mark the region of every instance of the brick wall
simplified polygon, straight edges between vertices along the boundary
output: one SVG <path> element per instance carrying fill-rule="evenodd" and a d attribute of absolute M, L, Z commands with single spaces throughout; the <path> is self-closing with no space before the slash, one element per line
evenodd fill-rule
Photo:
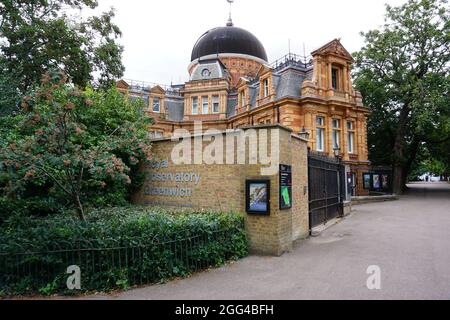
<path fill-rule="evenodd" d="M 141 190 L 137 192 L 133 199 L 135 203 L 163 207 L 188 208 L 198 210 L 214 209 L 218 211 L 231 212 L 245 216 L 247 233 L 251 251 L 255 253 L 274 255 L 278 256 L 291 249 L 293 241 L 305 237 L 309 234 L 308 209 L 307 180 L 307 142 L 291 134 L 291 130 L 280 126 L 257 126 L 259 137 L 262 130 L 269 130 L 268 141 L 271 141 L 271 130 L 279 130 L 280 164 L 292 165 L 293 173 L 293 208 L 288 210 L 279 210 L 279 173 L 264 177 L 261 172 L 262 164 L 250 164 L 247 157 L 246 164 L 216 164 L 212 165 L 202 164 L 190 164 L 175 165 L 171 159 L 172 149 L 179 144 L 170 140 L 162 140 L 154 143 L 153 150 L 159 164 L 164 160 L 168 160 L 168 165 L 161 168 L 153 168 L 149 166 L 143 168 L 147 177 L 146 182 Z M 247 179 L 265 179 L 270 180 L 271 191 L 270 206 L 270 216 L 250 215 L 245 213 L 245 185 Z M 178 195 L 162 195 L 151 192 L 156 188 L 164 188 L 182 190 Z M 170 180 L 174 175 L 183 173 L 187 178 L 178 181 Z M 259 144 L 250 146 L 247 141 L 246 150 L 253 148 L 259 151 Z M 203 150 L 209 146 L 212 142 L 202 141 Z M 191 155 L 192 155 L 194 142 L 191 138 L 188 142 L 192 146 Z M 235 145 L 235 158 L 238 149 Z M 161 177 L 169 178 L 164 181 Z M 269 154 L 272 152 L 269 147 Z"/>

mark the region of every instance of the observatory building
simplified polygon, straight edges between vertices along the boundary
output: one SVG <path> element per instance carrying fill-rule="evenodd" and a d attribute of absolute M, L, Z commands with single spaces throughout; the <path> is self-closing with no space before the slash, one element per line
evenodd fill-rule
<path fill-rule="evenodd" d="M 117 82 L 118 89 L 131 98 L 142 98 L 147 106 L 146 111 L 156 120 L 150 129 L 151 138 L 170 137 L 175 130 L 181 128 L 193 131 L 195 121 L 202 121 L 204 130 L 211 128 L 222 130 L 265 124 L 279 124 L 290 128 L 296 133 L 306 136 L 309 140 L 308 145 L 311 151 L 327 157 L 335 157 L 338 153 L 344 162 L 351 167 L 351 178 L 355 187 L 355 195 L 365 195 L 368 191 L 363 188 L 363 176 L 369 169 L 367 138 L 367 116 L 370 112 L 363 104 L 361 94 L 353 88 L 350 74 L 353 58 L 337 39 L 333 40 L 311 53 L 310 57 L 303 57 L 293 54 L 289 54 L 273 62 L 269 61 L 264 46 L 253 33 L 234 25 L 230 17 L 226 25 L 209 30 L 199 37 L 192 50 L 188 71 L 190 78 L 188 82 L 178 85 L 165 86 L 123 79 Z"/>

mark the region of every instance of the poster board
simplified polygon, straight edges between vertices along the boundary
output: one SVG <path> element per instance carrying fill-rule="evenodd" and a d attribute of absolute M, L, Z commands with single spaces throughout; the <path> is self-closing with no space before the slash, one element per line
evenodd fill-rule
<path fill-rule="evenodd" d="M 286 210 L 292 208 L 292 166 L 286 165 L 280 165 L 279 176 L 280 181 L 279 182 L 280 187 L 279 194 L 280 198 L 279 200 L 280 210 Z"/>

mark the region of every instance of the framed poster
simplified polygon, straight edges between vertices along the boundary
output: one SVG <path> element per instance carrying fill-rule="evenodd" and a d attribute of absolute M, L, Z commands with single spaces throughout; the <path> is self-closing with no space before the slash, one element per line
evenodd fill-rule
<path fill-rule="evenodd" d="M 376 189 L 377 190 L 381 188 L 380 175 L 376 174 L 374 174 L 373 177 L 373 189 Z"/>
<path fill-rule="evenodd" d="M 270 180 L 246 180 L 246 209 L 247 213 L 251 214 L 270 215 Z"/>
<path fill-rule="evenodd" d="M 382 188 L 386 190 L 387 189 L 389 189 L 389 176 L 387 175 L 382 175 Z"/>
<path fill-rule="evenodd" d="M 369 173 L 365 173 L 363 176 L 364 182 L 363 180 L 363 185 L 364 189 L 370 190 L 372 185 L 372 175 Z"/>
<path fill-rule="evenodd" d="M 280 165 L 279 176 L 280 174 L 280 182 L 279 180 L 280 188 L 280 210 L 292 209 L 292 166 L 286 165 Z"/>

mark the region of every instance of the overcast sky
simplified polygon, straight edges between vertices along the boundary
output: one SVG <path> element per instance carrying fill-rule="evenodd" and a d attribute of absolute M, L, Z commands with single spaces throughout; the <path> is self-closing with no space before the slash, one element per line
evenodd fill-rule
<path fill-rule="evenodd" d="M 193 46 L 197 40 L 205 31 L 218 26 L 224 26 L 228 18 L 229 6 L 226 0 L 99 0 L 100 10 L 104 11 L 111 7 L 116 8 L 116 17 L 115 21 L 123 32 L 121 42 L 125 49 L 123 60 L 126 69 L 124 78 L 165 84 L 182 83 L 188 80 L 187 68 Z M 340 38 L 343 45 L 351 52 L 360 49 L 364 42 L 358 32 L 376 28 L 384 23 L 384 4 L 396 5 L 403 4 L 407 0 L 284 0 L 234 0 L 232 15 L 235 26 L 246 29 L 258 37 L 265 47 L 270 63 L 288 53 L 289 38 L 291 43 L 291 52 L 303 55 L 303 44 L 305 45 L 307 54 L 335 38 Z"/>

